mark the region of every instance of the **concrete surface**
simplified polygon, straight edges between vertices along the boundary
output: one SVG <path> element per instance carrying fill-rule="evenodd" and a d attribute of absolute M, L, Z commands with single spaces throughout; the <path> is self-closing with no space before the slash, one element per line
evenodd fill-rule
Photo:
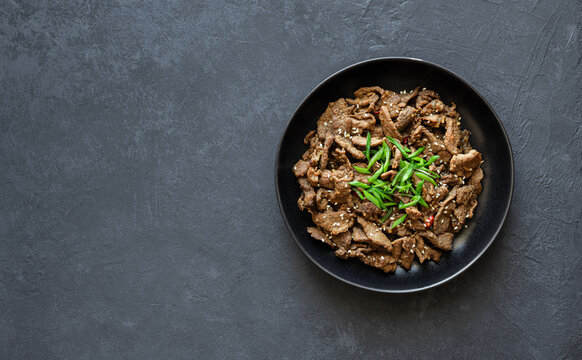
<path fill-rule="evenodd" d="M 471 358 L 570 359 L 582 358 L 581 130 L 582 96 L 581 2 L 577 1 L 333 1 L 317 3 L 294 1 L 35 1 L 5 0 L 0 5 L 0 359 L 168 359 Z M 450 68 L 474 85 L 495 108 L 507 129 L 515 154 L 516 182 L 513 205 L 505 226 L 492 248 L 466 273 L 443 286 L 422 293 L 399 296 L 382 295 L 352 288 L 324 274 L 301 253 L 284 227 L 274 196 L 273 166 L 276 147 L 287 120 L 306 94 L 329 74 L 355 62 L 379 56 L 408 56 L 426 59 Z"/>

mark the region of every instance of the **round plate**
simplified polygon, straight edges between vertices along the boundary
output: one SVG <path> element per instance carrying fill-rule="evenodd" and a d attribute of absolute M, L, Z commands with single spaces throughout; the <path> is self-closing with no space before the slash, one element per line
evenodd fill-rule
<path fill-rule="evenodd" d="M 513 159 L 509 140 L 501 123 L 494 111 L 482 96 L 465 81 L 452 72 L 438 65 L 414 58 L 380 58 L 366 61 L 347 67 L 326 79 L 311 92 L 300 105 L 291 118 L 281 138 L 275 164 L 275 184 L 278 201 L 283 218 L 296 243 L 312 261 L 329 274 L 343 281 L 362 288 L 383 292 L 409 292 L 421 290 L 439 285 L 461 273 L 479 258 L 491 244 L 500 230 L 508 212 L 511 200 L 514 180 Z M 353 91 L 361 87 L 375 85 L 395 91 L 410 90 L 417 86 L 437 91 L 444 103 L 454 102 L 462 118 L 461 127 L 471 130 L 471 145 L 482 153 L 485 161 L 482 166 L 484 173 L 483 190 L 479 197 L 474 218 L 468 222 L 468 226 L 455 236 L 452 251 L 443 253 L 440 263 L 430 261 L 422 264 L 415 262 L 409 272 L 400 267 L 393 273 L 386 273 L 365 265 L 357 259 L 344 260 L 337 258 L 328 246 L 311 238 L 305 229 L 313 224 L 309 213 L 300 211 L 296 203 L 301 191 L 291 169 L 307 148 L 302 141 L 308 131 L 316 129 L 316 122 L 329 103 L 343 97 L 353 97 Z"/>

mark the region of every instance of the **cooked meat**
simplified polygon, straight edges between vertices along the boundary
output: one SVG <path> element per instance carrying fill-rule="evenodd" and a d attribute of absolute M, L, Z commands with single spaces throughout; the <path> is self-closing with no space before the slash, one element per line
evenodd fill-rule
<path fill-rule="evenodd" d="M 306 229 L 314 239 L 330 246 L 338 257 L 344 259 L 354 258 L 385 272 L 393 272 L 399 265 L 408 270 L 416 257 L 420 263 L 440 260 L 442 251 L 449 251 L 453 248 L 454 235 L 465 227 L 466 222 L 473 217 L 482 188 L 483 172 L 481 168 L 482 155 L 470 145 L 470 131 L 461 129 L 461 118 L 454 103 L 446 105 L 435 91 L 417 88 L 410 92 L 404 91 L 399 93 L 374 86 L 357 89 L 352 99 L 342 98 L 330 103 L 317 122 L 317 129 L 308 133 L 302 141 L 308 147 L 292 170 L 299 183 L 301 194 L 297 202 L 299 208 L 310 213 L 315 226 Z M 434 185 L 415 170 L 407 176 L 409 187 L 387 185 L 405 176 L 403 171 L 407 163 L 415 161 L 408 154 L 424 147 L 418 156 L 425 160 L 436 154 L 439 158 L 427 168 L 438 185 Z M 365 152 L 368 132 L 371 137 L 371 158 L 385 142 L 390 151 L 389 169 L 384 168 L 384 163 L 377 162 L 369 166 Z M 387 137 L 391 137 L 409 148 L 404 155 Z M 355 192 L 353 180 L 370 191 Z M 379 187 L 391 186 L 390 192 L 378 195 Z M 423 198 L 408 206 L 403 206 L 413 200 L 416 193 Z M 369 178 L 380 169 L 383 169 L 377 180 Z"/>
<path fill-rule="evenodd" d="M 471 175 L 473 171 L 477 169 L 481 162 L 482 158 L 480 153 L 475 150 L 470 150 L 468 154 L 458 154 L 453 156 L 450 163 L 450 171 L 456 174 L 456 175 L 466 177 Z"/>
<path fill-rule="evenodd" d="M 320 229 L 316 227 L 307 227 L 307 232 L 316 240 L 323 242 L 332 247 L 335 245 L 331 240 L 331 236 L 328 235 Z"/>
<path fill-rule="evenodd" d="M 338 246 L 338 247 L 347 249 L 349 246 L 352 240 L 352 234 L 348 231 L 347 231 L 337 235 L 335 235 L 331 237 L 332 242 Z"/>
<path fill-rule="evenodd" d="M 373 223 L 363 218 L 358 216 L 357 219 L 358 223 L 362 226 L 367 237 L 374 245 L 380 246 L 385 248 L 390 251 L 392 248 L 391 242 L 381 229 Z"/>
<path fill-rule="evenodd" d="M 452 242 L 454 235 L 451 233 L 444 233 L 438 236 L 433 233 L 434 232 L 428 231 L 418 232 L 418 235 L 429 240 L 432 244 L 440 249 L 447 250 L 451 250 L 452 246 Z"/>
<path fill-rule="evenodd" d="M 314 205 L 315 201 L 316 194 L 309 182 L 306 178 L 299 178 L 298 181 L 302 191 L 302 195 L 298 200 L 298 205 L 301 210 L 305 210 L 305 209 Z"/>
<path fill-rule="evenodd" d="M 412 206 L 409 207 L 404 210 L 410 219 L 415 219 L 417 220 L 422 218 L 422 214 L 421 213 L 416 207 Z"/>
<path fill-rule="evenodd" d="M 312 219 L 315 224 L 326 232 L 332 235 L 336 235 L 346 231 L 353 226 L 354 222 L 355 215 L 347 212 L 344 210 L 335 211 L 331 210 L 327 210 L 320 213 L 314 212 L 312 215 Z"/>
<path fill-rule="evenodd" d="M 437 128 L 435 127 L 440 127 L 445 121 L 446 116 L 443 114 L 430 114 L 432 115 L 428 115 L 420 117 L 419 119 L 423 120 L 425 124 Z"/>
<path fill-rule="evenodd" d="M 330 148 L 333 143 L 335 138 L 333 134 L 329 133 L 325 136 L 325 140 L 323 146 L 323 151 L 320 160 L 320 165 L 321 169 L 325 169 L 327 166 L 327 164 L 329 156 L 329 152 Z"/>
<path fill-rule="evenodd" d="M 402 136 L 399 132 L 396 126 L 392 120 L 390 116 L 390 112 L 386 106 L 382 106 L 380 111 L 379 118 L 380 118 L 383 131 L 386 136 L 390 136 L 396 139 L 401 140 Z"/>
<path fill-rule="evenodd" d="M 420 234 L 417 234 L 416 238 L 416 246 L 414 247 L 414 251 L 419 260 L 421 264 L 428 260 L 433 260 L 437 262 L 440 260 L 441 252 L 430 247 L 426 246 Z"/>
<path fill-rule="evenodd" d="M 335 142 L 340 146 L 350 153 L 355 159 L 359 159 L 360 160 L 365 159 L 365 157 L 364 153 L 356 148 L 349 139 L 346 138 L 341 136 L 336 136 L 335 138 Z"/>
<path fill-rule="evenodd" d="M 424 107 L 420 112 L 421 115 L 426 116 L 424 115 L 429 115 L 437 113 L 441 113 L 445 108 L 445 107 L 444 103 L 440 100 L 438 99 L 434 99 L 436 100 L 433 100 L 425 106 Z"/>
<path fill-rule="evenodd" d="M 367 142 L 367 138 L 362 136 L 353 136 L 351 139 L 353 144 L 357 146 L 365 147 Z M 382 138 L 371 137 L 371 147 L 376 147 L 382 144 L 383 140 Z"/>
<path fill-rule="evenodd" d="M 410 106 L 407 106 L 403 109 L 402 109 L 398 115 L 397 120 L 395 125 L 398 130 L 401 130 L 405 128 L 413 122 L 418 111 L 414 107 Z"/>
<path fill-rule="evenodd" d="M 309 162 L 303 160 L 299 160 L 294 166 L 293 169 L 294 175 L 297 177 L 302 177 L 306 175 L 308 170 L 309 170 Z"/>
<path fill-rule="evenodd" d="M 460 141 L 461 131 L 457 121 L 451 118 L 446 118 L 446 131 L 444 139 L 445 147 L 451 154 L 455 155 L 459 153 L 458 147 Z"/>
<path fill-rule="evenodd" d="M 413 98 L 415 98 L 419 93 L 419 87 L 417 87 L 409 93 L 407 94 L 404 90 L 403 94 L 400 94 L 401 102 L 402 103 L 406 104 L 407 103 Z"/>

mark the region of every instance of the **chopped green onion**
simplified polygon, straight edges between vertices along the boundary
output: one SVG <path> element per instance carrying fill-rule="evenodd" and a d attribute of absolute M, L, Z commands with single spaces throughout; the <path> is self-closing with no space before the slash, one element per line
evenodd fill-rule
<path fill-rule="evenodd" d="M 422 172 L 428 176 L 435 177 L 440 177 L 440 175 L 434 172 L 429 170 L 424 167 L 423 167 L 416 169 Z"/>
<path fill-rule="evenodd" d="M 403 175 L 401 180 L 400 181 L 401 184 L 405 182 L 410 179 L 413 173 L 413 169 L 414 170 L 412 166 L 409 166 L 406 171 Z"/>
<path fill-rule="evenodd" d="M 384 151 L 383 150 L 379 150 L 371 159 L 367 167 L 368 170 L 375 164 L 378 159 L 380 159 Z"/>
<path fill-rule="evenodd" d="M 360 198 L 361 199 L 362 199 L 363 201 L 364 197 L 360 191 L 358 189 L 354 188 L 355 189 L 351 189 L 355 191 Z"/>
<path fill-rule="evenodd" d="M 371 182 L 375 180 L 381 175 L 383 171 L 382 167 L 376 171 L 368 180 Z"/>
<path fill-rule="evenodd" d="M 420 196 L 416 195 L 417 196 L 412 197 L 411 201 L 405 204 L 401 202 L 398 207 L 400 208 L 398 209 L 404 209 L 408 207 L 412 206 L 419 202 Z"/>
<path fill-rule="evenodd" d="M 426 166 L 427 166 L 433 163 L 435 162 L 433 161 L 435 161 L 440 157 L 437 155 L 433 155 L 435 156 L 431 156 L 431 158 L 423 165 Z"/>
<path fill-rule="evenodd" d="M 418 149 L 413 153 L 409 155 L 406 156 L 410 158 L 411 158 L 415 157 L 424 151 L 425 147 L 421 147 Z"/>
<path fill-rule="evenodd" d="M 422 193 L 423 186 L 424 184 L 424 180 L 422 180 L 417 184 L 416 189 L 417 195 L 421 195 Z"/>
<path fill-rule="evenodd" d="M 364 189 L 362 189 L 363 194 L 365 198 L 366 198 L 375 205 L 377 206 L 375 207 L 381 208 L 380 204 L 376 198 L 369 192 Z"/>
<path fill-rule="evenodd" d="M 384 223 L 387 220 L 391 213 L 391 208 L 390 208 L 385 216 L 384 216 L 380 219 L 380 223 Z"/>
<path fill-rule="evenodd" d="M 411 151 L 402 146 L 398 141 L 393 138 L 388 136 L 387 139 L 397 147 L 403 155 L 403 156 L 407 156 L 405 155 Z"/>
<path fill-rule="evenodd" d="M 365 189 L 371 188 L 369 187 L 371 186 L 358 181 L 353 181 L 348 183 L 348 184 L 352 186 L 359 187 Z"/>
<path fill-rule="evenodd" d="M 368 131 L 367 135 L 366 150 L 365 152 L 366 158 L 369 162 L 370 158 L 370 154 L 371 140 L 371 135 L 369 131 Z"/>
<path fill-rule="evenodd" d="M 402 216 L 401 217 L 394 221 L 390 227 L 390 229 L 395 228 L 393 227 L 397 226 L 403 222 L 404 222 L 405 219 L 407 215 L 406 214 Z"/>
<path fill-rule="evenodd" d="M 365 168 L 360 167 L 356 166 L 353 166 L 353 167 L 357 172 L 365 174 L 371 174 L 370 171 L 369 171 Z"/>
<path fill-rule="evenodd" d="M 415 173 L 416 176 L 423 180 L 427 181 L 431 183 L 435 186 L 437 186 L 436 182 L 430 177 L 423 173 L 417 170 Z"/>

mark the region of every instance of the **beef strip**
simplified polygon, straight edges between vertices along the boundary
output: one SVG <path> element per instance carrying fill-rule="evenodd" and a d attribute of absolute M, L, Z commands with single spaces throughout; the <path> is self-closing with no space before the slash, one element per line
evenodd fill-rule
<path fill-rule="evenodd" d="M 353 144 L 357 146 L 365 147 L 367 142 L 367 138 L 363 136 L 353 136 L 351 139 Z M 382 144 L 383 140 L 382 138 L 372 137 L 371 140 L 371 147 L 376 147 Z"/>
<path fill-rule="evenodd" d="M 432 244 L 440 249 L 445 250 L 451 250 L 452 246 L 453 236 L 455 236 L 451 233 L 444 233 L 438 236 L 434 233 L 430 231 L 424 231 L 418 233 L 418 235 L 429 240 Z"/>
<path fill-rule="evenodd" d="M 329 156 L 329 151 L 331 146 L 334 142 L 334 140 L 335 136 L 331 133 L 327 133 L 329 134 L 326 134 L 324 142 L 322 155 L 320 159 L 320 167 L 321 169 L 325 169 L 327 165 Z"/>
<path fill-rule="evenodd" d="M 444 139 L 444 143 L 446 148 L 451 154 L 455 155 L 459 153 L 458 146 L 459 146 L 460 138 L 461 133 L 459 125 L 457 121 L 451 118 L 446 118 L 446 131 Z"/>
<path fill-rule="evenodd" d="M 478 151 L 474 150 L 470 150 L 468 154 L 458 154 L 453 156 L 450 162 L 450 171 L 456 174 L 456 175 L 466 177 L 471 175 L 473 171 L 477 169 L 480 164 L 482 159 L 481 155 Z"/>
<path fill-rule="evenodd" d="M 331 241 L 338 247 L 346 249 L 350 247 L 349 246 L 352 240 L 352 235 L 349 230 L 338 235 L 335 235 L 331 236 Z"/>
<path fill-rule="evenodd" d="M 421 264 L 427 260 L 432 260 L 437 262 L 440 261 L 441 252 L 437 250 L 427 246 L 424 242 L 419 233 L 415 237 L 416 245 L 413 249 Z"/>
<path fill-rule="evenodd" d="M 424 106 L 420 112 L 420 115 L 424 116 L 426 115 L 430 115 L 438 113 L 440 113 L 445 109 L 445 105 L 444 104 L 441 100 L 437 99 L 431 101 L 425 106 Z"/>
<path fill-rule="evenodd" d="M 395 125 L 398 130 L 401 130 L 405 128 L 411 124 L 415 118 L 418 111 L 413 107 L 411 106 L 407 106 L 399 112 Z"/>
<path fill-rule="evenodd" d="M 374 92 L 379 94 L 380 95 L 384 94 L 384 89 L 378 86 L 374 86 L 370 87 L 362 87 L 358 89 L 354 92 L 354 96 L 358 98 Z"/>
<path fill-rule="evenodd" d="M 315 204 L 315 200 L 316 194 L 309 182 L 306 178 L 299 178 L 298 181 L 302 191 L 303 191 L 301 196 L 298 200 L 298 205 L 301 210 L 305 210 L 306 208 L 311 207 Z"/>
<path fill-rule="evenodd" d="M 393 254 L 400 253 L 397 261 L 401 266 L 407 270 L 409 270 L 411 266 L 414 259 L 414 252 L 413 247 L 415 247 L 416 242 L 414 237 L 410 236 L 406 236 L 408 237 L 403 237 L 396 240 L 392 242 L 392 246 L 397 249 Z"/>
<path fill-rule="evenodd" d="M 306 136 L 304 137 L 304 141 L 303 139 L 305 145 L 310 145 L 311 143 L 311 139 L 317 138 L 315 136 L 317 131 L 313 130 L 309 132 L 308 132 Z"/>
<path fill-rule="evenodd" d="M 332 247 L 335 245 L 331 240 L 331 236 L 325 234 L 325 232 L 320 229 L 316 227 L 309 227 L 308 226 L 307 231 L 314 239 L 322 242 Z"/>
<path fill-rule="evenodd" d="M 308 171 L 310 166 L 308 162 L 304 160 L 300 160 L 294 165 L 293 170 L 293 172 L 296 177 L 302 177 L 306 176 L 307 172 Z"/>
<path fill-rule="evenodd" d="M 358 216 L 357 220 L 364 230 L 365 234 L 372 244 L 383 247 L 390 251 L 392 248 L 390 241 L 380 228 L 373 223 L 367 220 L 362 217 Z"/>
<path fill-rule="evenodd" d="M 390 136 L 401 141 L 402 137 L 396 126 L 392 120 L 389 113 L 388 107 L 382 105 L 380 112 L 379 117 L 381 121 L 383 131 L 386 136 Z"/>
<path fill-rule="evenodd" d="M 359 159 L 360 160 L 365 159 L 365 156 L 363 152 L 359 150 L 354 146 L 350 140 L 342 136 L 336 136 L 335 138 L 335 142 L 340 146 L 350 153 L 355 159 Z"/>
<path fill-rule="evenodd" d="M 344 210 L 335 211 L 331 209 L 326 210 L 326 211 L 319 213 L 314 212 L 312 215 L 312 219 L 315 224 L 326 232 L 332 235 L 336 235 L 346 231 L 354 224 L 355 215 Z"/>

